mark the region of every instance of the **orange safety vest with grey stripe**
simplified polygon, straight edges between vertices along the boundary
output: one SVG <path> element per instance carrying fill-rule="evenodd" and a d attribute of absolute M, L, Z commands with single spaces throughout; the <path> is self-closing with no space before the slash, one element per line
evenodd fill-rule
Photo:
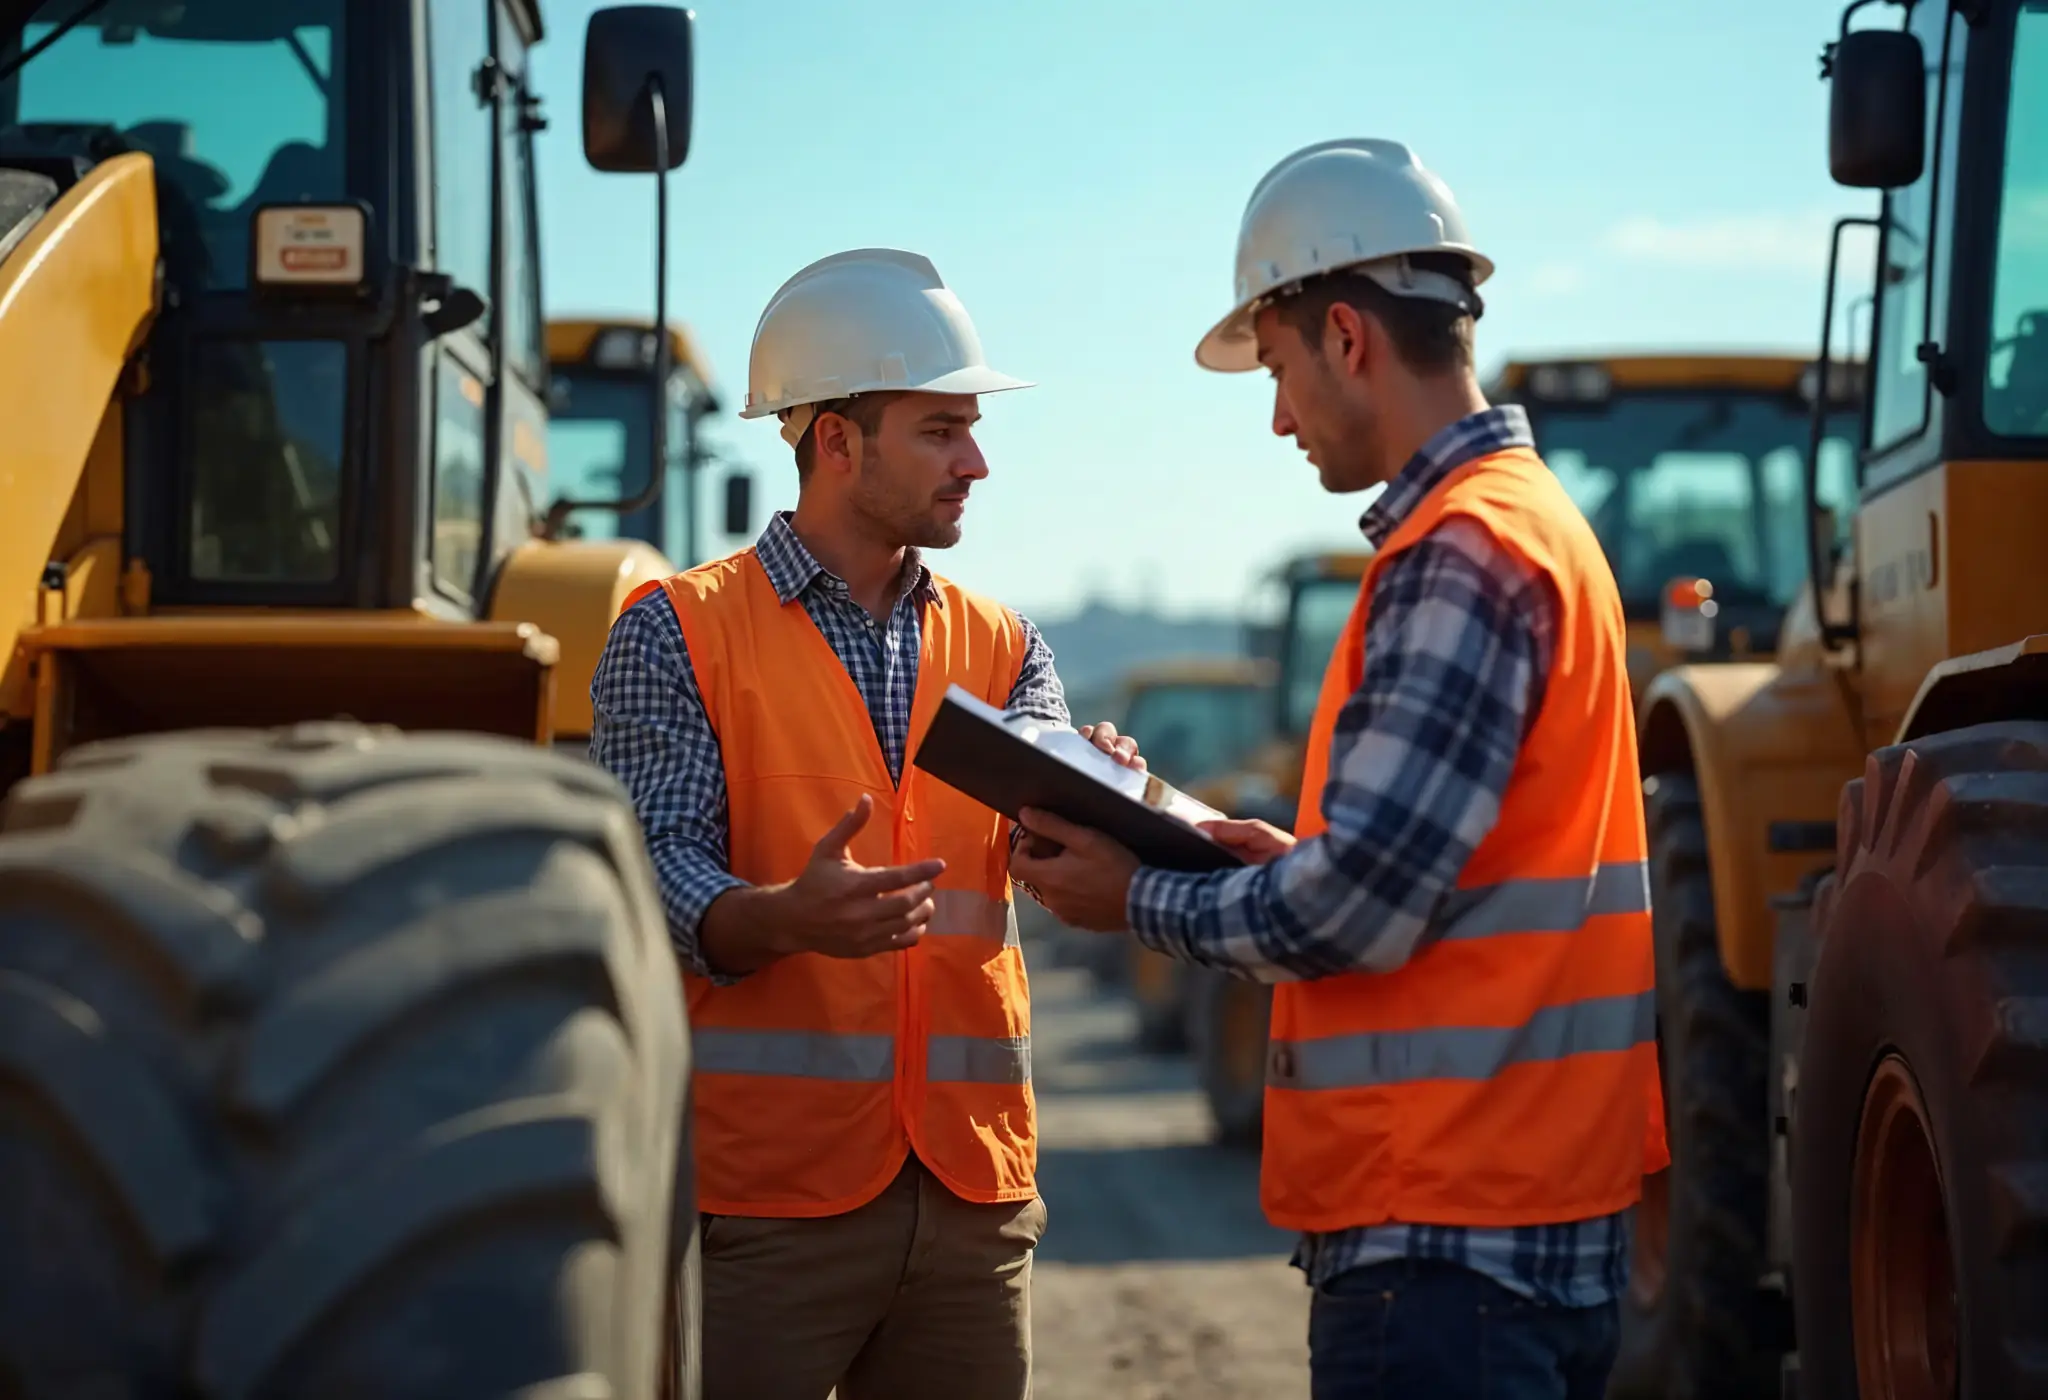
<path fill-rule="evenodd" d="M 814 1217 L 848 1212 L 878 1195 L 912 1151 L 956 1195 L 974 1202 L 1018 1202 L 1035 1196 L 1036 1132 L 1030 1061 L 1028 989 L 1011 899 L 1007 819 L 906 763 L 900 782 L 892 782 L 870 715 L 853 681 L 799 600 L 783 605 L 751 548 L 637 590 L 634 600 L 659 585 L 669 595 L 722 757 L 729 798 L 729 870 L 757 886 L 789 881 L 801 873 L 817 841 L 867 792 L 875 806 L 849 848 L 852 860 L 872 867 L 943 858 L 927 934 L 915 947 L 855 960 L 799 953 L 725 987 L 684 975 L 693 1047 L 695 1149 L 700 1210 L 745 1216 Z M 1014 613 L 934 576 L 936 602 L 926 603 L 907 754 L 914 754 L 948 686 L 956 684 L 1001 709 L 1023 665 L 1024 635 Z"/>
<path fill-rule="evenodd" d="M 1621 604 L 1609 565 L 1582 515 L 1535 453 L 1509 448 L 1454 470 L 1391 534 L 1368 566 L 1350 622 L 1329 664 L 1309 738 L 1295 834 L 1305 839 L 1326 829 L 1320 805 L 1338 711 L 1360 683 L 1372 591 L 1381 570 L 1450 515 L 1469 517 L 1553 583 L 1561 608 L 1544 696 L 1506 787 L 1496 825 L 1475 850 L 1412 960 L 1389 974 L 1356 973 L 1275 986 L 1268 1055 L 1262 1195 L 1268 1217 L 1281 1227 L 1318 1232 L 1389 1222 L 1499 1227 L 1565 1222 L 1619 1211 L 1640 1198 L 1642 1176 L 1668 1164 L 1655 1040 L 1654 969 L 1642 800 Z"/>

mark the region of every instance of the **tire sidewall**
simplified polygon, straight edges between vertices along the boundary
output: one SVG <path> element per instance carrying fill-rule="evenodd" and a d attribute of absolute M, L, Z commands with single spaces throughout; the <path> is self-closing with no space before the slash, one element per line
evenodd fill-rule
<path fill-rule="evenodd" d="M 1907 891 L 1881 870 L 1864 868 L 1842 885 L 1820 946 L 1809 989 L 1809 1015 L 1792 1119 L 1791 1182 L 1794 1201 L 1794 1280 L 1802 1388 L 1814 1396 L 1857 1395 L 1851 1253 L 1856 1182 L 1855 1155 L 1864 1099 L 1872 1074 L 1885 1055 L 1896 1051 L 1906 1062 L 1918 1084 L 1932 1124 L 1951 1244 L 1989 1237 L 1958 1184 L 1978 1177 L 1968 1168 L 1976 1159 L 1956 1119 L 1967 1089 L 1956 1062 L 1949 973 L 1937 943 L 1945 930 L 1927 921 Z M 1984 1276 L 1987 1259 L 1973 1269 L 1960 1256 L 1951 1260 L 1958 1289 L 1965 1396 L 1996 1393 L 1971 1380 L 1984 1374 L 1971 1355 L 1966 1319 L 1991 1300 L 1973 1297 L 1973 1280 Z"/>

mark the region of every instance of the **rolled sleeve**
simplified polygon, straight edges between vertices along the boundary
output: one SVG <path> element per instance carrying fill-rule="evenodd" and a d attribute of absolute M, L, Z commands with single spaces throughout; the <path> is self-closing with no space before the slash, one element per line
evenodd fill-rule
<path fill-rule="evenodd" d="M 593 728 L 590 757 L 624 784 L 638 814 L 674 948 L 687 970 L 724 986 L 744 979 L 709 967 L 701 951 L 700 930 L 705 911 L 720 895 L 748 884 L 729 872 L 728 806 L 721 752 L 686 654 L 683 634 L 665 594 L 657 591 L 627 610 L 613 625 L 592 680 Z"/>

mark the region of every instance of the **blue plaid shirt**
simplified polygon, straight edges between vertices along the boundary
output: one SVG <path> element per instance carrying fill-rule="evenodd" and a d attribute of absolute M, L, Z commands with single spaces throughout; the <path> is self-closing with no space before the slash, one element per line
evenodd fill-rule
<path fill-rule="evenodd" d="M 1325 801 L 1329 831 L 1265 865 L 1214 877 L 1144 869 L 1133 883 L 1127 911 L 1136 937 L 1162 954 L 1264 982 L 1395 970 L 1416 954 L 1430 937 L 1432 915 L 1493 823 L 1518 752 L 1541 702 L 1555 637 L 1558 601 L 1549 584 L 1469 520 L 1452 518 L 1392 561 L 1378 579 L 1368 620 L 1362 681 L 1336 720 Z M 1521 1295 L 1567 1306 L 1602 1304 L 1617 1296 L 1626 1279 L 1628 1213 L 1584 1221 L 1499 1229 L 1394 1222 L 1304 1237 L 1294 1259 L 1315 1284 L 1362 1266 L 1411 1256 L 1449 1260 L 1477 1270 Z M 1523 410 L 1506 405 L 1466 417 L 1425 444 L 1361 518 L 1361 529 L 1375 548 L 1452 470 L 1482 454 L 1534 443 Z"/>
<path fill-rule="evenodd" d="M 675 947 L 685 967 L 722 985 L 742 980 L 707 966 L 698 940 L 704 910 L 720 895 L 746 883 L 729 873 L 728 798 L 721 752 L 687 656 L 682 631 L 666 594 L 656 590 L 625 611 L 612 627 L 593 678 L 591 759 L 619 777 L 636 805 Z M 800 600 L 863 696 L 892 777 L 900 780 L 920 660 L 923 608 L 939 600 L 930 571 L 914 549 L 905 560 L 905 588 L 883 626 L 853 599 L 845 582 L 822 567 L 797 536 L 785 511 L 772 517 L 754 547 L 762 567 L 784 605 Z M 1063 725 L 1070 721 L 1050 648 L 1032 622 L 1020 617 L 1026 652 L 1007 709 Z"/>

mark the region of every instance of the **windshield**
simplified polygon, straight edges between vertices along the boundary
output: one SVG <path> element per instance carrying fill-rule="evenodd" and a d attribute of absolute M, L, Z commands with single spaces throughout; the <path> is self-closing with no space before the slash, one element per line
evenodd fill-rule
<path fill-rule="evenodd" d="M 1990 431 L 2007 436 L 2048 436 L 2048 6 L 2030 3 L 2019 12 L 2014 47 L 2003 189 L 1996 248 L 1992 338 L 1985 397 L 1985 417 Z"/>
<path fill-rule="evenodd" d="M 1613 568 L 1626 609 L 1634 616 L 1656 615 L 1664 588 L 1674 577 L 1706 577 L 1724 604 L 1786 606 L 1808 577 L 1808 528 L 1801 490 L 1810 416 L 1795 396 L 1691 391 L 1620 395 L 1596 407 L 1532 405 L 1529 410 L 1539 451 L 1592 524 Z M 1856 414 L 1837 411 L 1822 442 L 1819 499 L 1836 510 L 1840 529 L 1845 529 L 1855 481 L 1854 442 L 1861 428 Z"/>
<path fill-rule="evenodd" d="M 1137 690 L 1130 703 L 1122 728 L 1141 737 L 1149 769 L 1174 785 L 1183 787 L 1232 768 L 1262 740 L 1271 714 L 1265 690 L 1255 686 L 1217 683 L 1177 682 L 1147 685 Z"/>
<path fill-rule="evenodd" d="M 1326 669 L 1359 594 L 1359 580 L 1339 577 L 1314 579 L 1303 583 L 1297 591 L 1283 665 L 1283 723 L 1288 735 L 1305 735 L 1312 720 Z"/>
<path fill-rule="evenodd" d="M 559 366 L 551 376 L 548 445 L 549 492 L 555 499 L 614 500 L 637 496 L 647 485 L 646 465 L 651 451 L 650 386 L 645 377 Z M 657 503 L 623 518 L 615 511 L 592 509 L 573 512 L 564 531 L 565 537 L 595 539 L 634 538 L 667 549 L 667 542 L 682 535 L 687 499 L 671 479 Z M 666 446 L 671 469 L 681 461 L 686 448 L 687 422 L 679 381 L 672 381 Z"/>
<path fill-rule="evenodd" d="M 268 203 L 340 200 L 346 192 L 342 68 L 344 0 L 112 0 L 0 84 L 0 149 L 22 151 L 70 143 L 98 158 L 131 149 L 148 153 L 158 167 L 164 250 L 169 274 L 188 291 L 243 288 L 247 281 L 250 226 L 255 208 Z M 46 21 L 28 25 L 18 47 L 0 48 L 0 62 L 46 37 L 84 1 L 44 6 Z"/>

